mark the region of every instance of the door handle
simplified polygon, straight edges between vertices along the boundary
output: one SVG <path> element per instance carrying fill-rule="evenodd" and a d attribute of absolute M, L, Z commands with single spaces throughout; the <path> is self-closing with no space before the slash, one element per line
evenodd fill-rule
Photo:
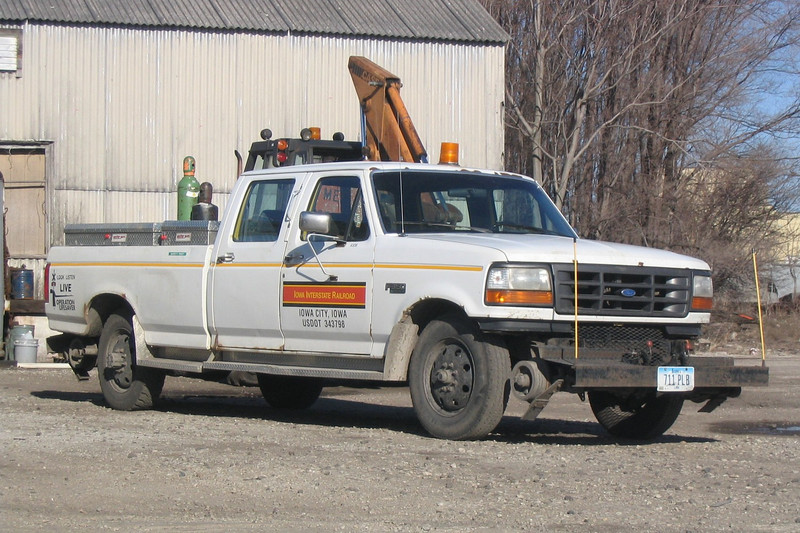
<path fill-rule="evenodd" d="M 229 263 L 234 261 L 235 257 L 234 253 L 230 252 L 227 252 L 217 258 L 217 263 Z"/>

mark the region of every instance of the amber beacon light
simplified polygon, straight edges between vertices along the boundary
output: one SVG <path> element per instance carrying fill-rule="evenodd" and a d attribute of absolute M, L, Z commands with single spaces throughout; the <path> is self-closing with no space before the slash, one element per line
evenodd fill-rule
<path fill-rule="evenodd" d="M 440 159 L 439 164 L 448 164 L 457 165 L 459 164 L 458 157 L 458 153 L 459 147 L 458 143 L 448 142 L 442 142 L 441 145 L 440 155 Z"/>

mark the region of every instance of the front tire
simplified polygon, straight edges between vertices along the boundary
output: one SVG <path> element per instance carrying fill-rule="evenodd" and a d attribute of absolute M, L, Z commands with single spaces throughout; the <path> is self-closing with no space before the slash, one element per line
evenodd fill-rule
<path fill-rule="evenodd" d="M 676 420 L 682 408 L 683 398 L 675 395 L 665 394 L 658 396 L 655 391 L 648 392 L 641 396 L 624 397 L 605 391 L 590 391 L 588 395 L 591 408 L 597 420 L 610 435 L 620 438 L 638 440 L 651 440 L 660 436 L 670 428 Z"/>
<path fill-rule="evenodd" d="M 319 397 L 323 388 L 322 380 L 315 378 L 305 378 L 290 376 L 280 376 L 264 374 L 258 374 L 257 378 L 260 389 L 265 400 L 271 407 L 279 409 L 293 409 L 298 410 L 307 408 L 314 404 Z"/>
<path fill-rule="evenodd" d="M 510 358 L 508 350 L 498 341 L 482 337 L 464 318 L 452 315 L 430 322 L 422 332 L 412 354 L 409 369 L 409 385 L 413 406 L 420 423 L 433 436 L 446 439 L 461 440 L 482 438 L 494 430 L 501 420 L 508 398 L 508 376 L 510 369 Z"/>
<path fill-rule="evenodd" d="M 160 395 L 164 384 L 165 374 L 157 370 L 137 366 L 135 356 L 135 342 L 130 318 L 121 314 L 113 314 L 106 320 L 100 337 L 97 361 L 99 379 L 102 392 L 107 403 L 112 408 L 125 411 L 147 409 L 152 407 Z"/>

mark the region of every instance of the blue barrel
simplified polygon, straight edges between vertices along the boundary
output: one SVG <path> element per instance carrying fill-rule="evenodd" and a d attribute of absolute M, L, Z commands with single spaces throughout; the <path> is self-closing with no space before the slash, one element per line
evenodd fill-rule
<path fill-rule="evenodd" d="M 34 284 L 33 271 L 28 269 L 19 269 L 11 271 L 11 295 L 12 299 L 32 299 L 34 296 Z"/>

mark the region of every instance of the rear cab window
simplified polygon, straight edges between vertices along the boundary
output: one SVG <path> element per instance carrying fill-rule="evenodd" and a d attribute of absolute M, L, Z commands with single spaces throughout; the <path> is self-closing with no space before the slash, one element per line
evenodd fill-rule
<path fill-rule="evenodd" d="M 285 222 L 287 206 L 295 183 L 294 178 L 265 181 L 255 181 L 251 183 L 242 204 L 233 234 L 233 241 L 238 242 L 275 242 Z"/>

